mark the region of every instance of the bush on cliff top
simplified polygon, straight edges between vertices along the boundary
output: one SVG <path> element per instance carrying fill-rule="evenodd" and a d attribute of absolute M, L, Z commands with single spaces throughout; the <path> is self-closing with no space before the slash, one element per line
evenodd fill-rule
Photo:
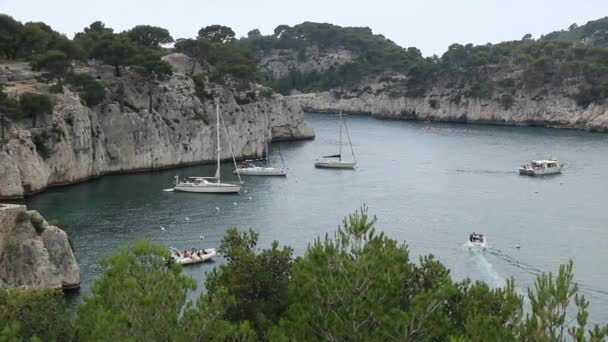
<path fill-rule="evenodd" d="M 88 74 L 80 73 L 73 73 L 68 75 L 66 81 L 74 87 L 88 107 L 93 107 L 101 102 L 105 99 L 106 95 L 106 91 L 103 85 L 92 76 Z"/>
<path fill-rule="evenodd" d="M 529 290 L 530 309 L 524 317 L 523 298 L 516 290 L 512 279 L 504 288 L 492 288 L 484 282 L 454 281 L 448 269 L 431 256 L 422 257 L 419 262 L 412 262 L 406 246 L 375 231 L 375 220 L 364 209 L 345 219 L 335 234 L 316 239 L 302 257 L 294 258 L 292 249 L 274 242 L 266 249 L 258 247 L 258 233 L 228 230 L 219 247 L 226 261 L 209 274 L 206 284 L 207 290 L 196 302 L 189 302 L 186 294 L 196 286 L 193 279 L 181 273 L 181 266 L 165 262 L 170 253 L 165 248 L 142 242 L 121 250 L 102 262 L 106 272 L 91 288 L 91 293 L 79 307 L 75 323 L 65 319 L 65 305 L 49 293 L 0 292 L 0 320 L 4 335 L 27 340 L 35 335 L 46 340 L 139 340 L 143 341 L 198 340 L 347 340 L 358 341 L 381 340 L 488 341 L 602 341 L 608 334 L 608 326 L 597 326 L 587 331 L 588 303 L 574 284 L 572 262 L 560 268 L 558 274 L 539 274 L 534 288 Z"/>

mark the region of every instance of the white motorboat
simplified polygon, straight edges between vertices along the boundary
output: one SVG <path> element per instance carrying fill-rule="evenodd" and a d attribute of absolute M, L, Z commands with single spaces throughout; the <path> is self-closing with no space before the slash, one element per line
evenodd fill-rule
<path fill-rule="evenodd" d="M 558 161 L 554 160 L 534 160 L 522 166 L 519 169 L 519 174 L 522 175 L 537 176 L 544 175 L 557 174 L 561 173 L 562 167 Z"/>
<path fill-rule="evenodd" d="M 171 261 L 180 264 L 185 265 L 199 263 L 204 262 L 211 259 L 217 255 L 217 252 L 215 248 L 212 248 L 197 250 L 193 248 L 189 251 L 184 251 L 182 252 L 175 248 L 171 247 L 170 249 L 171 253 Z"/>
<path fill-rule="evenodd" d="M 174 191 L 201 193 L 236 193 L 240 192 L 243 183 L 240 178 L 240 174 L 237 172 L 239 183 L 221 182 L 221 158 L 220 131 L 220 125 L 223 124 L 226 136 L 228 136 L 225 124 L 221 121 L 219 109 L 219 103 L 216 107 L 216 115 L 217 157 L 216 155 L 217 163 L 216 172 L 214 177 L 189 177 L 181 181 L 177 175 L 175 178 L 175 184 Z M 235 160 L 231 145 L 228 141 L 234 164 L 237 169 Z"/>
<path fill-rule="evenodd" d="M 354 151 L 352 145 L 348 128 L 343 118 L 341 110 L 340 112 L 339 117 L 340 122 L 339 135 L 339 153 L 335 155 L 324 156 L 322 159 L 315 162 L 314 166 L 318 168 L 347 169 L 354 169 L 356 164 L 356 159 Z M 351 152 L 352 156 L 352 161 L 347 161 L 342 159 L 342 131 L 343 127 L 345 131 Z"/>
<path fill-rule="evenodd" d="M 469 248 L 478 248 L 485 249 L 487 246 L 487 238 L 482 234 L 473 233 L 469 235 L 469 240 L 468 238 L 467 244 Z"/>
<path fill-rule="evenodd" d="M 280 168 L 267 166 L 261 162 L 251 160 L 247 160 L 240 165 L 233 173 L 240 173 L 241 175 L 260 176 L 285 176 L 288 174 L 284 168 Z"/>

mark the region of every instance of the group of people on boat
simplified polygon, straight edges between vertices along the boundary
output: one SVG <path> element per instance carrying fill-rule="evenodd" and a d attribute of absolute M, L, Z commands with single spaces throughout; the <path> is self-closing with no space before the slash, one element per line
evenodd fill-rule
<path fill-rule="evenodd" d="M 204 250 L 196 250 L 195 248 L 191 248 L 191 251 L 185 250 L 180 254 L 181 253 L 177 252 L 177 256 L 179 257 L 190 258 L 196 255 L 198 257 L 202 257 L 200 256 L 208 253 L 203 249 Z"/>
<path fill-rule="evenodd" d="M 471 242 L 483 242 L 484 240 L 484 236 L 482 234 L 478 234 L 474 232 L 471 235 L 470 233 L 469 240 Z"/>

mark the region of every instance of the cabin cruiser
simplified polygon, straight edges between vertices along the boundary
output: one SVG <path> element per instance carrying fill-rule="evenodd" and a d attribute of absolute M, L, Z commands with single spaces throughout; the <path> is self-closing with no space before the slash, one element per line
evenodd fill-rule
<path fill-rule="evenodd" d="M 519 169 L 519 175 L 527 175 L 534 176 L 543 175 L 556 174 L 561 173 L 561 166 L 558 161 L 554 160 L 534 160 L 529 163 L 521 166 Z"/>
<path fill-rule="evenodd" d="M 478 234 L 474 232 L 473 233 L 469 235 L 469 240 L 467 241 L 468 247 L 473 248 L 480 248 L 485 249 L 487 245 L 487 241 L 486 237 L 482 234 Z"/>
<path fill-rule="evenodd" d="M 200 263 L 211 259 L 218 254 L 215 248 L 211 248 L 198 250 L 193 248 L 189 251 L 186 250 L 182 252 L 175 248 L 169 248 L 171 252 L 171 256 L 170 260 L 175 263 L 184 265 Z"/>

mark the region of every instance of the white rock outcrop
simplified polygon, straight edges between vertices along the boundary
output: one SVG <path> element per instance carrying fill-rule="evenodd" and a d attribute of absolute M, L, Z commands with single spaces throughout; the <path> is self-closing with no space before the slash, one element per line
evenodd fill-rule
<path fill-rule="evenodd" d="M 32 289 L 52 288 L 57 289 L 71 289 L 80 287 L 80 276 L 79 267 L 68 239 L 67 235 L 63 230 L 51 225 L 36 211 L 26 211 L 26 206 L 20 205 L 0 204 L 0 286 L 15 287 L 24 287 Z"/>

